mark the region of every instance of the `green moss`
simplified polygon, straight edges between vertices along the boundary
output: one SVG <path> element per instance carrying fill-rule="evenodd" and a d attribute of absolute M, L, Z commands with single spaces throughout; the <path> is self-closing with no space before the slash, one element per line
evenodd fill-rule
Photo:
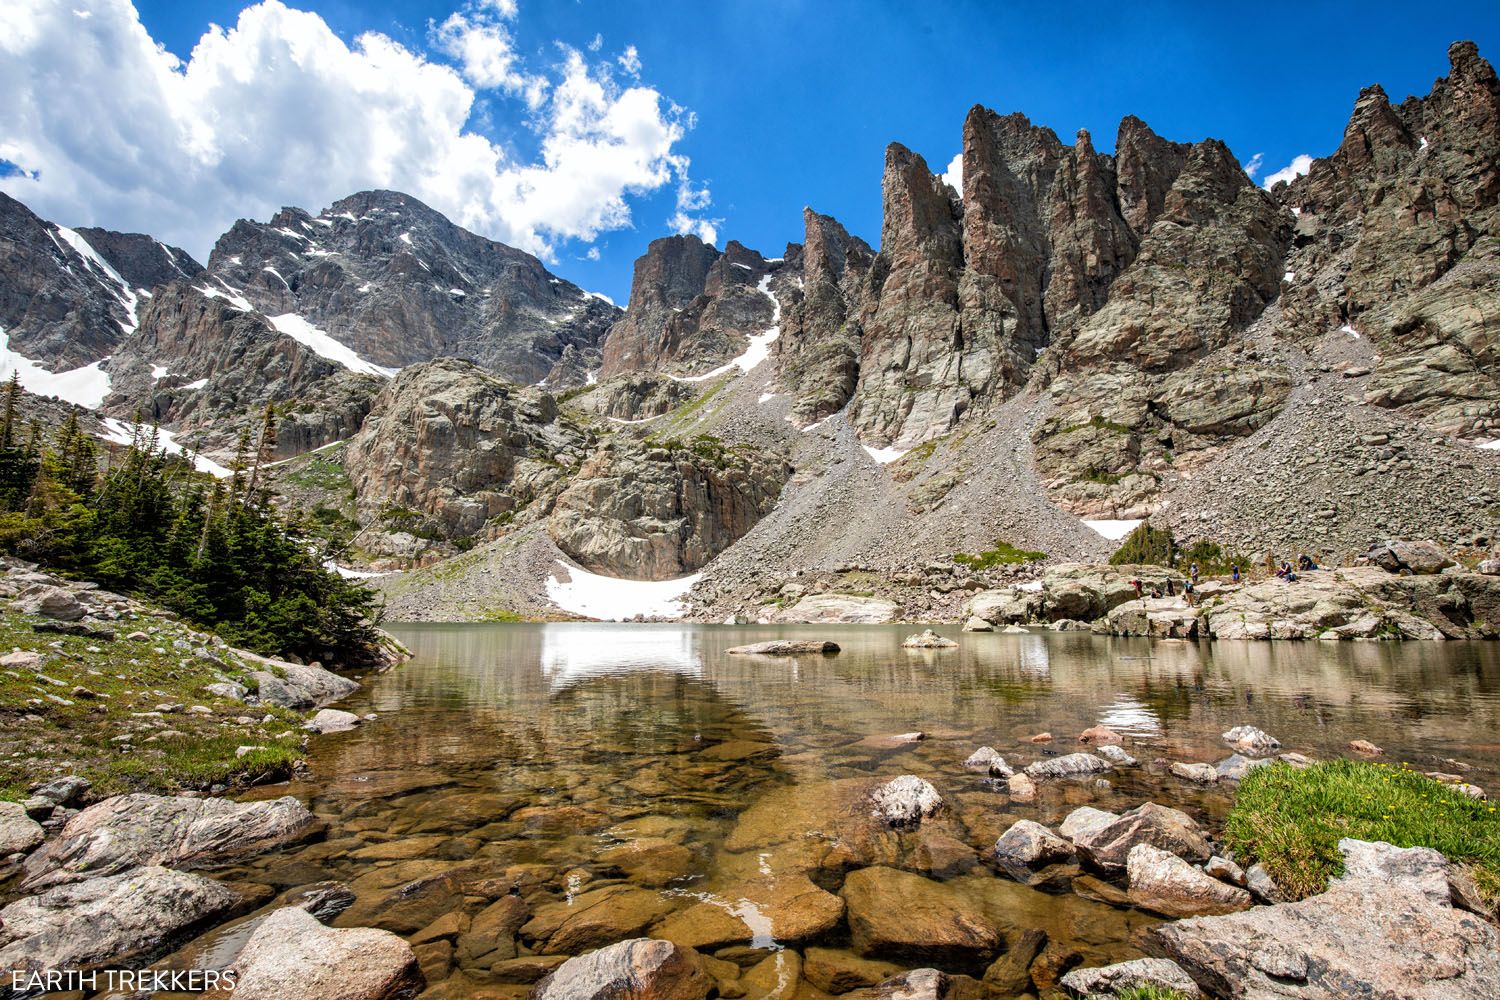
<path fill-rule="evenodd" d="M 1116 1000 L 1188 1000 L 1187 995 L 1175 989 L 1154 985 L 1145 984 L 1129 987 L 1115 993 Z"/>
<path fill-rule="evenodd" d="M 1493 906 L 1500 904 L 1500 815 L 1492 803 L 1473 799 L 1406 767 L 1337 759 L 1298 770 L 1280 762 L 1253 770 L 1243 781 L 1225 827 L 1225 844 L 1248 862 L 1260 862 L 1285 894 L 1296 900 L 1324 891 L 1330 878 L 1343 872 L 1337 844 L 1342 837 L 1385 842 L 1401 847 L 1429 847 L 1440 851 L 1451 861 L 1467 865 L 1482 896 Z"/>
<path fill-rule="evenodd" d="M 955 562 L 975 570 L 981 570 L 1000 565 L 1014 564 L 1044 560 L 1048 557 L 1044 552 L 1019 549 L 1004 540 L 996 540 L 992 548 L 975 554 L 957 553 L 952 557 Z"/>

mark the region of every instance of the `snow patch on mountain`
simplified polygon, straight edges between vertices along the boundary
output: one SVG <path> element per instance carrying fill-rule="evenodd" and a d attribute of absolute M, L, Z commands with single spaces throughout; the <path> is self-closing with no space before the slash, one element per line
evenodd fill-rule
<path fill-rule="evenodd" d="M 287 313 L 267 318 L 277 330 L 312 350 L 320 356 L 340 364 L 354 372 L 388 378 L 393 377 L 398 370 L 377 365 L 364 359 L 354 351 L 296 313 Z"/>

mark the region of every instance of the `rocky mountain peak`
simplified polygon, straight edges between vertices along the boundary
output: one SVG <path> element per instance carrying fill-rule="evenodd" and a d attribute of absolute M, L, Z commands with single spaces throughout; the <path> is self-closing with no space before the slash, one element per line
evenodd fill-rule
<path fill-rule="evenodd" d="M 532 255 L 466 231 L 412 196 L 388 191 L 368 191 L 349 196 L 315 216 L 297 208 L 284 208 L 265 224 L 240 219 L 216 245 L 209 263 L 209 271 L 268 315 L 287 326 L 313 329 L 373 365 L 395 368 L 441 356 L 457 356 L 474 361 L 520 383 L 534 383 L 550 377 L 570 347 L 569 373 L 597 362 L 599 342 L 620 311 L 603 299 L 553 275 Z"/>

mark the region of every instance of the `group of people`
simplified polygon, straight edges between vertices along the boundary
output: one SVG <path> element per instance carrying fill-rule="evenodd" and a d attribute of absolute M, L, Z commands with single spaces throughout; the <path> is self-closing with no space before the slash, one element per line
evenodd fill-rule
<path fill-rule="evenodd" d="M 1186 603 L 1190 606 L 1195 605 L 1197 585 L 1200 570 L 1197 563 L 1193 562 L 1190 567 L 1188 577 L 1181 582 L 1181 592 Z M 1168 576 L 1164 583 L 1164 594 L 1162 584 L 1152 584 L 1149 596 L 1156 598 L 1177 596 L 1176 585 L 1172 577 Z M 1138 599 L 1143 599 L 1146 595 L 1144 582 L 1137 578 L 1130 580 Z M 1238 568 L 1234 567 L 1235 579 L 1238 580 Z"/>
<path fill-rule="evenodd" d="M 1294 582 L 1299 579 L 1299 573 L 1320 569 L 1316 561 L 1304 553 L 1298 556 L 1294 567 L 1292 563 L 1284 560 L 1277 564 L 1273 558 L 1268 558 L 1268 566 L 1274 566 L 1276 577 L 1287 582 Z M 1190 564 L 1186 578 L 1181 581 L 1180 588 L 1185 602 L 1190 606 L 1195 605 L 1200 569 L 1199 564 L 1195 561 Z M 1169 574 L 1163 584 L 1152 584 L 1149 589 L 1149 597 L 1156 598 L 1177 596 L 1177 585 Z M 1146 586 L 1139 578 L 1132 578 L 1130 582 L 1138 599 L 1144 599 L 1148 594 Z M 1233 563 L 1230 567 L 1230 579 L 1233 585 L 1241 584 L 1243 578 L 1239 564 Z"/>
<path fill-rule="evenodd" d="M 1299 578 L 1299 572 L 1306 572 L 1319 569 L 1318 564 L 1310 557 L 1304 553 L 1298 556 L 1295 569 L 1291 562 L 1283 560 L 1277 567 L 1275 575 L 1286 582 L 1296 582 Z"/>

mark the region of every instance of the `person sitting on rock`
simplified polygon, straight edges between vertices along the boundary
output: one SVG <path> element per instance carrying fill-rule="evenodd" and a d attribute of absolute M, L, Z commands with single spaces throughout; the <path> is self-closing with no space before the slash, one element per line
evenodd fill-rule
<path fill-rule="evenodd" d="M 1160 599 L 1162 596 L 1161 586 L 1157 585 L 1153 585 L 1151 591 L 1151 595 L 1153 599 Z"/>

